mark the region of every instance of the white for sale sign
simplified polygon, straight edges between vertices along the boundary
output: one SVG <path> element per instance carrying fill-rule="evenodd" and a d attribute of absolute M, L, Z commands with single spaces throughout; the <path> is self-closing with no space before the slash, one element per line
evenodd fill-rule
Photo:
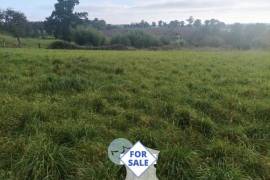
<path fill-rule="evenodd" d="M 138 177 L 140 177 L 152 164 L 156 163 L 157 160 L 155 156 L 148 151 L 147 148 L 144 147 L 141 142 L 137 142 L 130 150 L 121 157 L 121 161 Z"/>

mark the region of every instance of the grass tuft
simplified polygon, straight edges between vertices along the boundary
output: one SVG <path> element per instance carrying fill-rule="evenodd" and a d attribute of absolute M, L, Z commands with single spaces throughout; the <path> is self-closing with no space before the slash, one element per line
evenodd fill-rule
<path fill-rule="evenodd" d="M 30 179 L 36 180 L 43 179 L 49 179 L 53 180 L 58 179 L 66 179 L 72 176 L 74 172 L 75 165 L 72 161 L 72 154 L 70 150 L 66 148 L 59 146 L 55 144 L 50 140 L 43 137 L 36 137 L 28 144 L 22 157 L 16 165 L 16 173 L 18 178 L 27 180 Z"/>
<path fill-rule="evenodd" d="M 196 172 L 196 170 L 198 167 L 198 157 L 197 153 L 194 152 L 186 149 L 180 148 L 171 148 L 171 149 L 161 152 L 159 157 L 160 157 L 158 164 L 158 171 L 162 178 L 163 179 L 176 179 L 174 178 L 181 179 L 196 179 L 198 176 Z"/>

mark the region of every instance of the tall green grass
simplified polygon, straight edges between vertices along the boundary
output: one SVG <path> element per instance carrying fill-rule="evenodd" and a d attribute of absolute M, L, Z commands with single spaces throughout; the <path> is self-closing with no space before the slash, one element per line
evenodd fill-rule
<path fill-rule="evenodd" d="M 0 179 L 125 179 L 125 169 L 112 164 L 107 157 L 107 147 L 113 139 L 121 137 L 129 139 L 134 143 L 139 140 L 146 146 L 161 151 L 157 167 L 157 174 L 160 179 L 270 179 L 270 108 L 270 53 L 259 51 L 222 51 L 218 52 L 202 51 L 159 51 L 155 52 L 145 51 L 79 51 L 19 49 L 0 49 Z"/>

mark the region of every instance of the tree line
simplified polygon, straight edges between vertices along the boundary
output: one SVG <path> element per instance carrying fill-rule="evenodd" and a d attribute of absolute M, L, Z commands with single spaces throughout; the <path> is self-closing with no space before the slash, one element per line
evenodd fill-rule
<path fill-rule="evenodd" d="M 79 0 L 58 0 L 52 13 L 45 21 L 37 22 L 28 21 L 26 17 L 23 13 L 10 9 L 0 11 L 0 31 L 7 32 L 15 37 L 20 48 L 21 44 L 21 37 L 25 37 L 48 38 L 53 37 L 56 39 L 65 41 L 65 44 L 72 42 L 82 46 L 92 46 L 96 47 L 101 46 L 119 45 L 138 48 L 161 47 L 183 47 L 217 47 L 242 49 L 259 48 L 266 48 L 270 47 L 270 26 L 267 24 L 243 24 L 237 23 L 228 25 L 216 19 L 212 19 L 204 21 L 190 17 L 188 19 L 180 21 L 178 20 L 167 22 L 161 20 L 157 22 L 150 23 L 143 20 L 138 23 L 134 23 L 123 25 L 111 25 L 106 23 L 106 21 L 96 18 L 92 20 L 88 19 L 88 12 L 75 12 L 74 9 L 79 4 Z"/>

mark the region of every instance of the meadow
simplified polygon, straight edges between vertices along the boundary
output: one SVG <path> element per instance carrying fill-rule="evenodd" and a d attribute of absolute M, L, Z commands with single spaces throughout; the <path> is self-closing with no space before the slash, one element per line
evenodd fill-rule
<path fill-rule="evenodd" d="M 160 179 L 215 179 L 220 180 L 237 179 L 270 179 L 270 53 L 262 51 L 114 51 L 75 51 L 35 49 L 0 49 L 0 179 L 31 179 L 35 180 L 80 179 L 125 179 L 125 169 L 110 162 L 107 155 L 107 147 L 113 139 L 122 137 L 130 140 L 134 143 L 139 140 L 146 146 L 161 151 L 157 166 L 157 174 Z"/>
<path fill-rule="evenodd" d="M 32 38 L 21 38 L 22 46 L 22 47 L 27 48 L 39 48 L 39 44 L 40 46 L 40 48 L 47 48 L 51 43 L 55 41 L 54 39 L 50 39 Z M 0 32 L 0 48 L 4 47 L 3 46 L 3 40 L 5 43 L 5 47 L 12 48 L 16 48 L 17 46 L 17 42 L 16 38 L 11 36 L 7 34 L 4 34 Z"/>

